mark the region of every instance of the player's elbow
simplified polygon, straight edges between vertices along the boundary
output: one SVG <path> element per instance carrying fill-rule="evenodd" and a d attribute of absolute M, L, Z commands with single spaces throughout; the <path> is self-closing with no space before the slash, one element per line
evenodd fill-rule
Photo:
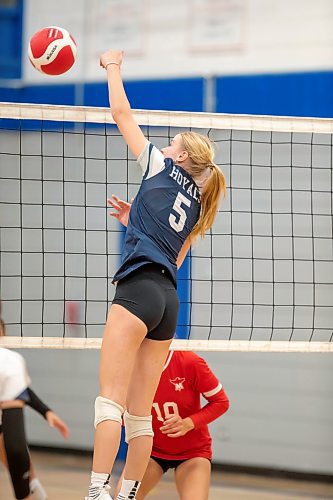
<path fill-rule="evenodd" d="M 116 121 L 122 113 L 123 112 L 121 106 L 112 106 L 111 108 L 111 112 L 112 118 Z"/>
<path fill-rule="evenodd" d="M 111 112 L 113 120 L 117 123 L 127 116 L 130 116 L 131 114 L 131 110 L 129 107 L 121 105 L 117 105 L 112 107 L 111 108 Z"/>
<path fill-rule="evenodd" d="M 229 399 L 225 399 L 227 400 L 224 400 L 221 406 L 222 406 L 223 413 L 225 413 L 229 410 L 230 404 Z"/>
<path fill-rule="evenodd" d="M 220 416 L 227 412 L 230 406 L 230 403 L 228 398 L 224 398 L 219 402 L 217 402 L 218 408 L 219 408 L 219 412 Z"/>

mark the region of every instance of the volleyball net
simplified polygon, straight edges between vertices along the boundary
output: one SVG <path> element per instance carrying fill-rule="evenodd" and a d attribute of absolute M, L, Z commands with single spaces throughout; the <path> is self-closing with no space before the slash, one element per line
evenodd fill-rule
<path fill-rule="evenodd" d="M 159 148 L 164 147 L 173 136 L 183 130 L 194 130 L 208 135 L 216 145 L 216 162 L 226 174 L 228 192 L 212 229 L 203 240 L 195 244 L 180 273 L 179 286 L 181 309 L 174 349 L 254 351 L 333 352 L 333 193 L 332 148 L 333 120 L 321 119 L 146 111 L 133 112 L 147 138 Z M 116 220 L 110 217 L 106 201 L 113 193 L 128 201 L 135 195 L 141 182 L 141 172 L 114 124 L 109 109 L 1 103 L 0 108 L 0 267 L 0 294 L 7 335 L 0 339 L 0 345 L 12 347 L 99 348 L 107 313 L 114 294 L 112 277 L 119 263 L 124 232 Z"/>

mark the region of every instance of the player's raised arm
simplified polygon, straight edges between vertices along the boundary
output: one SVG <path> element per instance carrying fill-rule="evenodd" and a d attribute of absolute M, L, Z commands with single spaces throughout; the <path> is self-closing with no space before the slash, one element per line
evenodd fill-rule
<path fill-rule="evenodd" d="M 110 50 L 101 55 L 100 64 L 107 72 L 109 95 L 109 98 L 112 116 L 116 123 L 124 139 L 132 153 L 137 159 L 143 150 L 147 141 L 136 121 L 134 117 L 128 100 L 124 88 L 120 70 L 123 57 L 123 52 Z"/>

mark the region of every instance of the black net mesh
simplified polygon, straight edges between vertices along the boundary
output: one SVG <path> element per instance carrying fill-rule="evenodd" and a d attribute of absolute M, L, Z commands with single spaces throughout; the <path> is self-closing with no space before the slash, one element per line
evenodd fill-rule
<path fill-rule="evenodd" d="M 182 306 L 177 334 L 192 339 L 275 340 L 332 341 L 333 320 L 332 157 L 332 134 L 292 133 L 206 129 L 198 131 L 209 135 L 216 145 L 216 161 L 226 174 L 228 191 L 212 231 L 192 248 L 191 255 L 180 274 L 179 287 Z M 2 311 L 9 335 L 28 337 L 101 337 L 108 308 L 115 292 L 111 280 L 120 258 L 123 229 L 108 214 L 106 200 L 113 193 L 127 200 L 134 196 L 141 180 L 141 173 L 115 126 L 106 125 L 0 119 L 0 145 L 1 289 Z M 158 147 L 162 147 L 181 129 L 177 127 L 161 127 L 145 126 L 144 133 Z"/>

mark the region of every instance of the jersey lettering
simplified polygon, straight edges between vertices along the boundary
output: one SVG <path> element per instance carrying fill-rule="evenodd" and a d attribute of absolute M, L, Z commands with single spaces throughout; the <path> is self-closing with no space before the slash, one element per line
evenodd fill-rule
<path fill-rule="evenodd" d="M 181 192 L 178 192 L 176 199 L 172 208 L 179 214 L 179 218 L 177 222 L 176 216 L 171 213 L 169 216 L 169 223 L 172 228 L 177 232 L 181 232 L 183 230 L 187 217 L 187 215 L 185 211 L 182 207 L 181 205 L 182 203 L 190 208 L 191 204 L 191 200 L 190 200 L 184 196 Z"/>
<path fill-rule="evenodd" d="M 182 174 L 178 168 L 174 165 L 169 175 L 172 179 L 176 181 L 178 185 L 180 185 L 184 190 L 188 194 L 192 197 L 197 201 L 199 201 L 200 197 L 197 187 L 196 188 L 192 182 L 188 187 L 188 185 L 190 181 Z"/>

